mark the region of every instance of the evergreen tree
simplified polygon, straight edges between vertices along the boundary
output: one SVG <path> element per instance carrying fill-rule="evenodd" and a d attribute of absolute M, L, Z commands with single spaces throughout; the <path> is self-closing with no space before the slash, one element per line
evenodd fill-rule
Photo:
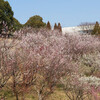
<path fill-rule="evenodd" d="M 32 17 L 25 23 L 25 26 L 29 26 L 34 28 L 38 28 L 45 27 L 47 25 L 43 22 L 43 18 L 37 15 L 36 15 Z"/>
<path fill-rule="evenodd" d="M 57 24 L 55 22 L 54 29 L 55 30 L 59 29 L 58 28 Z"/>
<path fill-rule="evenodd" d="M 100 27 L 98 22 L 97 21 L 92 32 L 92 35 L 99 35 L 100 33 Z"/>
<path fill-rule="evenodd" d="M 49 20 L 46 26 L 47 29 L 50 30 L 51 30 L 51 26 Z"/>
<path fill-rule="evenodd" d="M 13 24 L 13 12 L 11 7 L 8 2 L 9 1 L 0 0 L 0 35 L 2 33 L 2 29 L 5 28 L 2 26 L 5 26 L 5 23 L 8 28 L 9 31 Z"/>
<path fill-rule="evenodd" d="M 62 32 L 62 28 L 60 23 L 58 23 L 58 29 L 61 33 Z"/>
<path fill-rule="evenodd" d="M 15 18 L 13 18 L 13 29 L 11 30 L 15 31 L 20 29 L 24 26 Z"/>

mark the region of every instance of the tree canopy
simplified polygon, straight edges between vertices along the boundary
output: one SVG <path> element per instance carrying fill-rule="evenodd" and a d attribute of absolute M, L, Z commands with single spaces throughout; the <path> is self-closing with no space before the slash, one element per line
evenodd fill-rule
<path fill-rule="evenodd" d="M 30 18 L 25 24 L 25 26 L 29 26 L 35 28 L 39 28 L 47 26 L 45 25 L 47 24 L 43 22 L 43 18 L 37 15 L 36 15 L 32 17 L 30 17 Z"/>
<path fill-rule="evenodd" d="M 13 12 L 11 7 L 8 2 L 9 1 L 0 0 L 0 34 L 2 32 L 3 24 L 5 23 L 8 27 L 9 30 L 11 26 L 12 26 L 13 20 Z"/>
<path fill-rule="evenodd" d="M 22 24 L 15 18 L 13 18 L 13 31 L 18 30 L 21 28 L 22 28 Z"/>

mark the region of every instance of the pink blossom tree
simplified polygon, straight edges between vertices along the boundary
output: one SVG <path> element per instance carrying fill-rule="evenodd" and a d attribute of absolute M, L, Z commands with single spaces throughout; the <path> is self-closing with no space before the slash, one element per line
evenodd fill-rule
<path fill-rule="evenodd" d="M 13 44 L 8 42 L 6 45 L 1 43 L 0 54 L 1 59 L 0 60 L 0 74 L 1 72 L 0 80 L 2 80 L 0 84 L 1 87 L 5 85 L 11 77 L 12 79 L 13 80 L 9 83 L 12 91 L 16 97 L 16 100 L 19 100 L 19 94 L 23 95 L 22 96 L 22 100 L 25 100 L 25 92 L 26 94 L 29 90 L 30 92 L 31 87 L 34 88 L 39 100 L 43 100 L 48 99 L 48 98 L 54 91 L 57 85 L 57 84 L 61 82 L 64 86 L 64 90 L 66 94 L 69 98 L 71 100 L 85 100 L 84 98 L 87 94 L 88 96 L 88 90 L 83 88 L 89 84 L 79 83 L 81 83 L 79 79 L 83 77 L 84 73 L 80 70 L 83 66 L 84 55 L 86 55 L 90 58 L 93 59 L 88 55 L 93 55 L 95 58 L 94 54 L 99 54 L 100 50 L 100 40 L 92 36 L 88 35 L 78 35 L 80 34 L 74 35 L 62 35 L 64 34 L 57 32 L 59 31 L 48 31 L 44 29 L 36 30 L 33 29 L 29 27 L 29 28 L 22 29 L 17 32 L 14 33 L 17 37 L 13 43 Z M 96 62 L 92 60 L 91 65 L 91 66 L 95 65 L 94 63 Z M 100 67 L 98 63 L 97 65 L 93 67 Z M 87 67 L 90 64 L 88 63 Z M 99 62 L 99 57 L 98 60 Z M 71 95 L 68 94 L 70 93 Z"/>
<path fill-rule="evenodd" d="M 54 88 L 59 80 L 60 80 L 60 78 L 66 74 L 66 72 L 70 71 L 72 68 L 71 58 L 66 56 L 65 53 L 66 40 L 65 36 L 60 33 L 56 32 L 49 31 L 47 32 L 46 30 L 42 30 L 37 33 L 28 34 L 25 36 L 23 36 L 20 44 L 19 48 L 21 48 L 23 52 L 19 52 L 21 51 L 18 52 L 22 54 L 18 54 L 23 57 L 25 60 L 27 57 L 28 65 L 25 61 L 24 67 L 31 70 L 35 68 L 36 74 L 35 81 L 35 85 L 33 85 L 38 95 L 38 99 L 41 100 L 42 100 L 46 99 L 52 92 L 53 94 Z M 29 76 L 30 76 L 29 73 L 30 75 L 29 71 L 25 73 Z M 32 65 L 30 68 L 30 64 Z M 31 78 L 27 78 L 28 80 Z M 21 58 L 20 62 L 22 60 Z M 32 73 L 31 76 L 33 76 Z"/>
<path fill-rule="evenodd" d="M 91 66 L 94 66 L 96 68 L 100 68 L 99 64 L 95 64 L 98 63 L 96 62 L 97 60 L 97 56 L 94 56 L 94 54 L 99 54 L 100 48 L 100 41 L 99 39 L 89 35 L 81 35 L 79 34 L 75 35 L 71 35 L 67 34 L 66 36 L 65 34 L 66 40 L 66 53 L 67 57 L 69 55 L 71 59 L 72 57 L 72 62 L 76 63 L 77 65 L 78 70 L 76 73 L 76 71 L 68 75 L 69 76 L 65 75 L 67 76 L 63 78 L 62 79 L 61 81 L 64 86 L 64 90 L 67 96 L 70 100 L 84 100 L 91 94 L 88 91 L 88 89 L 84 89 L 84 87 L 86 87 L 90 84 L 86 84 L 82 83 L 82 85 L 79 80 L 80 77 L 84 76 L 84 74 L 82 70 L 80 69 L 84 69 L 82 68 L 84 67 L 81 61 L 82 60 L 83 62 L 83 56 L 86 55 L 89 57 L 89 60 L 92 59 L 90 55 L 93 55 L 91 56 L 96 57 L 96 58 L 95 62 L 94 60 L 90 60 L 93 62 L 91 62 Z M 100 60 L 100 58 L 98 58 L 98 62 Z M 87 62 L 88 64 L 88 59 Z M 75 69 L 75 66 L 74 67 Z"/>

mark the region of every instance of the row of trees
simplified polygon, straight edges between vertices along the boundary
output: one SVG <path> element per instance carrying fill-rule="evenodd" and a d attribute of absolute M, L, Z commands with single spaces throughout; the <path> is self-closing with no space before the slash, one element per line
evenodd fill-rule
<path fill-rule="evenodd" d="M 55 30 L 59 30 L 57 31 L 62 32 L 62 28 L 60 23 L 58 23 L 58 26 L 55 22 L 54 29 Z M 47 29 L 51 30 L 52 28 L 50 22 L 48 20 L 46 27 Z"/>
<path fill-rule="evenodd" d="M 43 22 L 43 18 L 37 15 L 30 18 L 24 25 L 20 24 L 20 23 L 17 19 L 13 17 L 14 14 L 11 7 L 8 2 L 9 1 L 0 0 L 0 34 L 3 33 L 1 34 L 9 32 L 8 33 L 8 35 L 11 31 L 15 32 L 14 31 L 18 30 L 24 26 L 29 26 L 35 28 L 39 28 L 47 26 L 45 25 L 47 24 Z"/>
<path fill-rule="evenodd" d="M 47 24 L 43 22 L 43 18 L 38 15 L 33 16 L 29 18 L 29 19 L 24 25 L 20 24 L 20 23 L 17 19 L 13 17 L 13 12 L 11 7 L 7 1 L 1 0 L 0 1 L 0 33 L 2 33 L 2 34 L 6 32 L 7 34 L 7 30 L 9 32 L 13 31 L 14 33 L 15 30 L 19 30 L 21 28 L 25 26 L 25 27 L 29 26 L 27 27 L 38 28 L 43 28 L 41 27 L 46 28 L 50 30 L 51 30 L 51 26 L 49 21 Z M 58 27 L 56 23 L 55 22 L 54 30 L 59 30 L 61 33 L 62 29 L 60 23 L 58 23 Z"/>
<path fill-rule="evenodd" d="M 3 89 L 7 89 L 11 91 L 12 95 L 16 96 L 16 100 L 19 100 L 19 96 L 22 96 L 21 100 L 25 100 L 25 95 L 29 93 L 31 93 L 37 95 L 38 99 L 39 100 L 48 100 L 49 96 L 53 93 L 57 87 L 58 83 L 63 85 L 62 89 L 63 89 L 67 97 L 71 100 L 87 100 L 88 96 L 91 98 L 89 100 L 96 96 L 93 94 L 100 92 L 99 89 L 100 85 L 98 83 L 99 77 L 95 79 L 95 84 L 92 79 L 91 85 L 90 82 L 91 76 L 95 73 L 95 69 L 100 70 L 100 57 L 99 59 L 100 52 L 99 54 L 100 48 L 100 41 L 96 38 L 91 36 L 85 35 L 64 35 L 60 32 L 56 31 L 48 31 L 44 29 L 42 29 L 38 32 L 33 31 L 32 28 L 29 27 L 14 33 L 18 36 L 18 39 L 17 39 L 10 41 L 8 40 L 0 41 L 0 94 Z M 88 66 L 94 67 L 93 73 L 88 77 L 86 75 L 84 71 L 82 70 L 86 65 L 89 69 L 90 67 Z M 99 98 L 98 94 L 95 98 Z M 87 78 L 90 78 L 88 83 Z M 96 77 L 96 72 L 95 75 Z M 88 88 L 83 88 L 86 87 Z"/>
<path fill-rule="evenodd" d="M 13 17 L 13 12 L 11 7 L 8 2 L 9 1 L 0 0 L 0 34 L 3 32 L 8 31 L 9 34 L 11 31 L 15 32 L 13 31 L 18 30 L 24 26 L 27 27 L 25 26 L 29 26 L 35 28 L 43 28 L 41 27 L 46 28 L 50 30 L 52 29 L 52 28 L 49 21 L 47 24 L 43 22 L 43 18 L 37 15 L 34 16 L 29 18 L 29 19 L 24 25 L 20 24 L 20 23 L 17 19 Z M 79 25 L 83 31 L 83 32 L 88 33 L 94 35 L 99 35 L 100 33 L 100 26 L 98 22 L 95 23 L 97 24 L 93 23 L 83 23 Z M 57 31 L 62 32 L 62 28 L 60 23 L 58 23 L 58 26 L 55 22 L 54 29 L 55 30 L 59 30 Z"/>
<path fill-rule="evenodd" d="M 48 30 L 52 30 L 52 27 L 49 21 L 48 20 L 47 24 L 43 22 L 43 18 L 39 16 L 36 15 L 36 16 L 31 17 L 25 24 L 24 26 L 26 26 L 34 28 L 46 28 Z M 57 31 L 62 32 L 62 28 L 60 23 L 58 23 L 58 26 L 55 22 L 54 29 L 55 30 L 59 30 Z"/>

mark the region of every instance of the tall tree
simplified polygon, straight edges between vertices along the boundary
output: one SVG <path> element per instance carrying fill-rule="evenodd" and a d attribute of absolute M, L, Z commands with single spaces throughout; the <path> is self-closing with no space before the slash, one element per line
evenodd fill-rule
<path fill-rule="evenodd" d="M 0 35 L 2 32 L 2 30 L 5 23 L 10 31 L 11 26 L 12 28 L 13 18 L 13 12 L 11 7 L 8 2 L 9 1 L 0 0 Z"/>
<path fill-rule="evenodd" d="M 92 35 L 99 35 L 100 33 L 100 26 L 98 22 L 97 21 L 92 32 Z"/>
<path fill-rule="evenodd" d="M 58 23 L 58 28 L 59 32 L 62 32 L 62 28 L 60 23 Z"/>
<path fill-rule="evenodd" d="M 55 30 L 59 29 L 58 28 L 56 23 L 55 22 L 54 29 Z"/>
<path fill-rule="evenodd" d="M 45 27 L 46 24 L 43 22 L 43 18 L 37 15 L 36 15 L 32 17 L 25 23 L 25 26 L 29 26 L 34 28 L 38 28 Z"/>
<path fill-rule="evenodd" d="M 49 20 L 46 26 L 47 29 L 50 30 L 51 30 L 51 26 Z"/>

